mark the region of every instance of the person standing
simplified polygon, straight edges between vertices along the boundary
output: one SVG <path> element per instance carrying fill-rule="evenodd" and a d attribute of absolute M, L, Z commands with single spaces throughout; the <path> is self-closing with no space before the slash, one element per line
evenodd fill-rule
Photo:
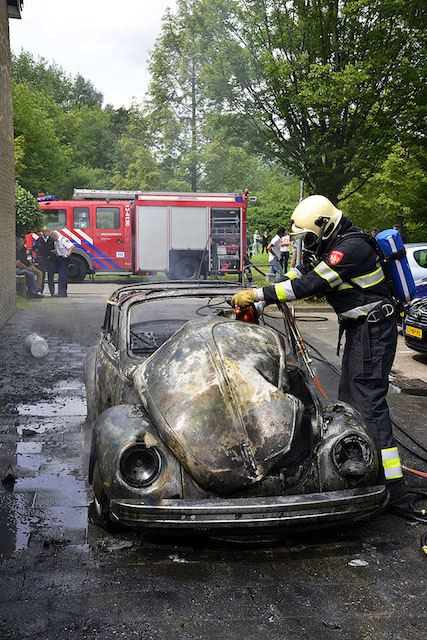
<path fill-rule="evenodd" d="M 407 238 L 402 229 L 399 223 L 397 223 L 393 225 L 393 229 L 394 229 L 398 231 L 402 239 L 402 241 L 405 245 L 408 241 Z"/>
<path fill-rule="evenodd" d="M 268 232 L 266 229 L 263 234 L 262 241 L 262 254 L 265 252 L 269 253 L 268 252 L 268 248 L 267 250 L 268 244 Z"/>
<path fill-rule="evenodd" d="M 285 230 L 282 226 L 277 229 L 277 233 L 272 239 L 267 248 L 269 253 L 269 259 L 270 273 L 276 273 L 276 280 L 279 280 L 284 277 L 284 275 L 280 261 L 280 243 L 281 239 L 285 234 Z"/>
<path fill-rule="evenodd" d="M 255 232 L 253 236 L 253 245 L 252 252 L 253 256 L 258 255 L 260 255 L 260 243 L 261 237 L 259 234 L 258 230 L 255 230 Z"/>
<path fill-rule="evenodd" d="M 315 262 L 299 265 L 291 270 L 285 280 L 272 286 L 241 291 L 232 297 L 233 306 L 247 306 L 253 302 L 264 301 L 268 304 L 292 301 L 314 295 L 324 295 L 337 314 L 340 322 L 340 334 L 344 330 L 346 338 L 339 389 L 339 400 L 346 402 L 358 410 L 372 431 L 381 462 L 378 481 L 387 484 L 392 503 L 397 504 L 406 499 L 407 494 L 397 444 L 394 437 L 386 397 L 389 384 L 389 375 L 394 358 L 397 340 L 396 313 L 389 294 L 384 274 L 378 263 L 376 251 L 367 240 L 360 236 L 359 230 L 325 196 L 313 195 L 299 203 L 292 215 L 292 233 L 304 236 L 306 247 L 314 252 Z"/>
<path fill-rule="evenodd" d="M 280 243 L 280 261 L 283 270 L 286 275 L 288 269 L 288 265 L 290 253 L 290 249 L 291 241 L 286 229 L 285 230 L 285 235 L 281 238 Z"/>
<path fill-rule="evenodd" d="M 53 240 L 50 237 L 48 228 L 45 225 L 42 229 L 42 235 L 37 239 L 32 248 L 32 250 L 36 252 L 37 258 L 37 263 L 42 275 L 41 286 L 41 293 L 43 293 L 45 281 L 45 276 L 47 271 L 48 288 L 51 296 L 55 296 L 54 289 L 54 276 L 56 268 L 56 253 Z"/>
<path fill-rule="evenodd" d="M 67 275 L 69 258 L 75 246 L 69 240 L 62 236 L 56 231 L 50 231 L 50 237 L 54 243 L 54 247 L 58 261 L 58 297 L 67 297 Z"/>

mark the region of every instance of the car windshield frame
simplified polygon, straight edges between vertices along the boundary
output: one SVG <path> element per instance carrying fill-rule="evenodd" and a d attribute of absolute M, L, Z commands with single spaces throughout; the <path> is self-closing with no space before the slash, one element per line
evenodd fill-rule
<path fill-rule="evenodd" d="M 242 289 L 235 287 L 218 287 L 200 287 L 195 289 L 174 287 L 170 289 L 161 287 L 139 291 L 130 291 L 129 296 L 125 296 L 119 301 L 114 303 L 121 307 L 119 346 L 121 352 L 126 358 L 136 362 L 144 360 L 157 350 L 160 345 L 151 350 L 147 349 L 146 353 L 136 353 L 131 344 L 132 338 L 131 334 L 132 316 L 137 306 L 154 302 L 168 304 L 180 300 L 200 300 L 202 304 L 197 308 L 202 310 L 212 308 L 214 316 L 214 309 L 232 314 L 233 310 L 226 300 L 231 298 L 233 294 Z M 260 326 L 267 326 L 275 330 L 284 337 L 286 348 L 286 353 L 290 356 L 295 353 L 293 341 L 289 327 L 280 311 L 273 305 L 269 305 L 260 320 Z M 194 314 L 184 322 L 180 326 L 191 320 L 211 314 L 203 312 L 199 314 Z M 209 307 L 203 299 L 218 300 L 218 303 Z M 172 336 L 181 327 L 177 327 L 168 337 Z M 147 325 L 147 332 L 149 333 L 153 330 Z"/>

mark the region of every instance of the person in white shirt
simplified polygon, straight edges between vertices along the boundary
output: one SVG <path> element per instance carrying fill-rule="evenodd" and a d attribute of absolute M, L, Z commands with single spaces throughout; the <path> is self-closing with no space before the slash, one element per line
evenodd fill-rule
<path fill-rule="evenodd" d="M 253 257 L 255 254 L 260 255 L 260 243 L 261 237 L 259 234 L 258 230 L 256 230 L 253 236 L 253 246 L 252 251 Z"/>
<path fill-rule="evenodd" d="M 54 242 L 55 251 L 58 258 L 58 297 L 67 297 L 67 275 L 69 258 L 75 246 L 66 238 L 62 236 L 56 231 L 50 231 L 50 237 Z"/>
<path fill-rule="evenodd" d="M 276 280 L 279 281 L 284 277 L 284 275 L 280 261 L 280 244 L 281 238 L 285 235 L 286 231 L 282 226 L 277 229 L 277 234 L 273 238 L 268 246 L 270 273 L 276 273 Z"/>
<path fill-rule="evenodd" d="M 290 253 L 290 248 L 291 242 L 290 237 L 287 233 L 287 231 L 285 228 L 285 235 L 281 238 L 280 243 L 280 262 L 283 270 L 286 275 L 288 269 L 288 265 Z"/>

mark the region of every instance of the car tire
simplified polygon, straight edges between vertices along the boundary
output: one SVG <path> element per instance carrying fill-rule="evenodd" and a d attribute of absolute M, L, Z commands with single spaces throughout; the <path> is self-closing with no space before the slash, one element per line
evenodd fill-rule
<path fill-rule="evenodd" d="M 68 281 L 76 283 L 81 282 L 84 280 L 87 273 L 87 264 L 83 258 L 77 255 L 71 255 L 69 261 L 67 273 L 67 277 Z"/>
<path fill-rule="evenodd" d="M 179 280 L 193 280 L 198 279 L 200 267 L 200 261 L 190 255 L 189 257 L 180 257 L 175 264 L 173 272 L 176 279 Z"/>

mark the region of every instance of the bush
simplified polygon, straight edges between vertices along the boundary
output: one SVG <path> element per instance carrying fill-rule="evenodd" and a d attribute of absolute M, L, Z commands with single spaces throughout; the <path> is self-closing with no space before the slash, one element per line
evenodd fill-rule
<path fill-rule="evenodd" d="M 16 232 L 17 236 L 22 236 L 26 234 L 39 229 L 43 225 L 44 217 L 35 199 L 36 198 L 17 183 L 15 185 L 15 202 L 16 224 Z"/>

